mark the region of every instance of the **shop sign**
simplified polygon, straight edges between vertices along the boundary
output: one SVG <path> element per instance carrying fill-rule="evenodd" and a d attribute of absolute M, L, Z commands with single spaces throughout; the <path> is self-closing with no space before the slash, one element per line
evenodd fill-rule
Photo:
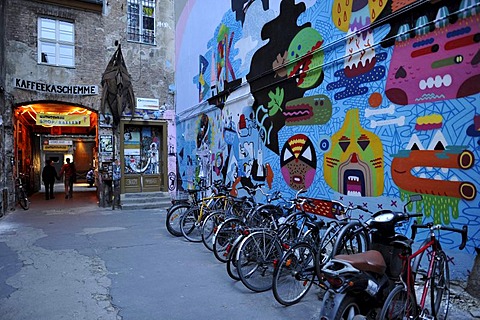
<path fill-rule="evenodd" d="M 36 118 L 36 124 L 44 126 L 58 126 L 81 127 L 90 127 L 90 116 L 83 114 L 74 114 L 70 115 L 62 114 L 55 114 L 37 113 Z"/>
<path fill-rule="evenodd" d="M 43 148 L 44 151 L 60 151 L 64 152 L 69 150 L 69 146 L 67 145 L 44 145 Z"/>
<path fill-rule="evenodd" d="M 71 140 L 48 140 L 48 144 L 51 145 L 71 145 L 69 146 L 73 145 L 73 141 Z"/>
<path fill-rule="evenodd" d="M 48 84 L 40 82 L 33 81 L 16 78 L 14 78 L 14 87 L 20 89 L 41 92 L 57 94 L 76 95 L 97 95 L 99 91 L 97 85 L 75 85 L 53 84 Z"/>
<path fill-rule="evenodd" d="M 136 109 L 142 109 L 155 110 L 159 110 L 159 101 L 158 99 L 148 98 L 137 98 L 137 104 Z"/>

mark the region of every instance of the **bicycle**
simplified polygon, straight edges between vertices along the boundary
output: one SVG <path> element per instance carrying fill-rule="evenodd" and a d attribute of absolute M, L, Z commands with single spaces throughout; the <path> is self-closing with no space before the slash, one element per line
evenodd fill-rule
<path fill-rule="evenodd" d="M 252 291 L 259 292 L 265 291 L 272 288 L 275 269 L 284 252 L 300 241 L 310 240 L 309 242 L 317 243 L 318 239 L 319 231 L 325 224 L 323 220 L 316 221 L 316 218 L 305 212 L 303 205 L 309 202 L 307 198 L 299 198 L 300 194 L 307 191 L 301 189 L 292 201 L 293 206 L 299 205 L 301 211 L 296 211 L 291 214 L 279 225 L 277 229 L 265 228 L 259 231 L 255 231 L 244 238 L 237 250 L 236 257 L 237 263 L 236 263 L 238 274 L 243 284 Z M 310 231 L 314 228 L 314 232 Z"/>
<path fill-rule="evenodd" d="M 350 211 L 355 208 L 346 206 L 339 202 L 322 200 L 323 207 L 326 207 L 330 213 L 329 217 L 336 219 L 329 222 L 325 231 L 321 234 L 318 233 L 323 229 L 311 228 L 311 232 L 319 234 L 317 238 L 321 239 L 319 243 L 312 241 L 303 241 L 296 244 L 286 252 L 278 263 L 273 276 L 273 293 L 276 300 L 282 305 L 289 306 L 299 302 L 307 293 L 314 283 L 320 287 L 326 289 L 322 281 L 315 282 L 315 278 L 325 263 L 331 258 L 332 254 L 333 246 L 342 227 L 347 224 L 350 219 Z"/>
<path fill-rule="evenodd" d="M 181 218 L 185 213 L 188 210 L 194 207 L 198 207 L 200 204 L 200 198 L 201 194 L 206 192 L 209 189 L 204 187 L 199 189 L 189 189 L 184 193 L 179 194 L 179 197 L 175 199 L 172 199 L 172 206 L 167 210 L 166 219 L 166 228 L 168 232 L 172 235 L 178 237 L 183 235 L 180 228 L 180 222 Z M 221 182 L 214 182 L 210 196 L 214 195 L 214 194 L 219 192 L 224 187 Z"/>
<path fill-rule="evenodd" d="M 185 239 L 192 242 L 202 242 L 202 229 L 203 223 L 206 217 L 212 212 L 216 210 L 224 210 L 226 209 L 228 197 L 226 193 L 219 193 L 206 197 L 202 198 L 199 206 L 193 207 L 187 210 L 183 215 L 180 220 L 180 228 L 181 232 Z"/>
<path fill-rule="evenodd" d="M 214 249 L 214 244 L 213 239 L 221 224 L 228 219 L 233 218 L 238 218 L 243 217 L 249 214 L 257 204 L 255 200 L 255 195 L 257 190 L 261 190 L 263 194 L 262 188 L 263 184 L 259 184 L 251 188 L 244 186 L 237 189 L 245 189 L 248 194 L 247 196 L 237 197 L 227 193 L 226 206 L 226 210 L 218 210 L 210 213 L 205 218 L 202 225 L 202 241 L 208 250 L 213 251 Z"/>
<path fill-rule="evenodd" d="M 387 297 L 380 313 L 380 319 L 386 319 L 390 320 L 399 319 L 430 319 L 443 320 L 447 317 L 450 301 L 449 273 L 448 260 L 447 256 L 441 247 L 439 237 L 435 233 L 441 230 L 460 233 L 462 237 L 462 241 L 459 247 L 460 250 L 464 249 L 467 239 L 468 228 L 465 224 L 462 229 L 458 229 L 430 223 L 420 225 L 415 223 L 412 226 L 412 234 L 411 239 L 414 240 L 418 229 L 428 229 L 429 235 L 417 251 L 412 253 L 411 245 L 401 253 L 400 257 L 403 261 L 402 271 L 397 284 Z M 422 293 L 417 297 L 417 292 Z"/>
<path fill-rule="evenodd" d="M 16 198 L 17 202 L 24 210 L 28 210 L 30 206 L 30 202 L 28 198 L 26 189 L 24 185 L 23 180 L 26 174 L 20 173 L 19 174 L 16 178 Z"/>

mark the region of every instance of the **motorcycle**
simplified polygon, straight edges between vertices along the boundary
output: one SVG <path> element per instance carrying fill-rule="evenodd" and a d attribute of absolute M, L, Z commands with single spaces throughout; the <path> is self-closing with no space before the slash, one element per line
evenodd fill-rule
<path fill-rule="evenodd" d="M 393 287 L 401 272 L 402 262 L 398 254 L 404 250 L 410 248 L 412 240 L 401 234 L 396 232 L 396 228 L 411 218 L 423 216 L 420 214 L 408 214 L 406 208 L 411 202 L 422 200 L 421 195 L 413 195 L 405 205 L 403 211 L 382 210 L 373 214 L 363 225 L 357 221 L 352 223 L 352 229 L 363 232 L 367 231 L 370 241 L 366 251 L 360 253 L 335 255 L 321 270 L 320 277 L 323 281 L 327 289 L 323 298 L 320 316 L 320 320 L 359 319 L 375 319 L 383 304 L 389 292 Z M 365 211 L 369 210 L 359 207 Z"/>

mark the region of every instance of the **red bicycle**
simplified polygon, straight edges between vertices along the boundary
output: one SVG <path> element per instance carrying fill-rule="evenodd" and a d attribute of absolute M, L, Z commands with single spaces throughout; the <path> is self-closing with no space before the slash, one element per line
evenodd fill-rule
<path fill-rule="evenodd" d="M 410 319 L 446 319 L 448 312 L 450 301 L 450 278 L 447 255 L 442 249 L 437 235 L 441 230 L 460 233 L 462 237 L 462 242 L 458 249 L 462 250 L 466 246 L 468 228 L 466 225 L 459 229 L 429 223 L 420 225 L 415 223 L 412 226 L 412 241 L 415 237 L 418 229 L 429 229 L 429 235 L 417 251 L 412 254 L 411 243 L 403 252 L 400 257 L 404 260 L 402 272 L 399 278 L 399 282 L 389 294 L 380 313 L 379 319 L 397 320 Z"/>

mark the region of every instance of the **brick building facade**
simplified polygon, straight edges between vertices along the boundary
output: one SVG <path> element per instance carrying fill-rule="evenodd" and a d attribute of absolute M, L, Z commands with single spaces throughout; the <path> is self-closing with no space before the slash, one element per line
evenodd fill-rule
<path fill-rule="evenodd" d="M 126 0 L 117 1 L 87 0 L 70 1 L 46 0 L 5 0 L 0 5 L 0 103 L 2 122 L 0 140 L 0 152 L 5 155 L 5 161 L 0 164 L 0 188 L 2 192 L 2 213 L 15 207 L 15 176 L 25 172 L 32 192 L 39 191 L 41 182 L 40 173 L 47 157 L 54 157 L 61 166 L 65 157 L 72 157 L 76 161 L 79 178 L 92 166 L 98 170 L 98 187 L 102 190 L 103 182 L 112 179 L 112 169 L 115 163 L 121 166 L 121 193 L 146 191 L 141 184 L 135 189 L 125 190 L 124 179 L 133 178 L 133 182 L 147 180 L 141 177 L 146 171 L 142 169 L 148 167 L 152 174 L 167 176 L 168 164 L 167 156 L 170 115 L 173 108 L 174 22 L 173 1 L 148 1 Z M 102 73 L 120 45 L 136 98 L 150 101 L 150 106 L 128 106 L 116 131 L 104 120 L 109 118 L 110 111 L 107 106 L 105 116 L 100 112 L 102 100 Z M 163 135 L 155 144 L 161 160 L 156 164 L 150 158 L 147 165 L 140 143 L 130 155 L 123 152 L 123 134 L 129 130 L 138 133 L 139 137 L 153 139 L 157 131 Z M 80 115 L 85 115 L 86 124 L 69 126 L 55 122 L 52 126 L 39 124 L 38 115 L 60 116 L 72 121 Z M 167 183 L 158 178 L 148 191 L 166 191 Z M 100 141 L 112 141 L 113 149 L 101 149 Z M 144 135 L 147 127 L 155 128 L 152 134 Z M 127 158 L 137 160 L 134 164 L 124 163 Z"/>

